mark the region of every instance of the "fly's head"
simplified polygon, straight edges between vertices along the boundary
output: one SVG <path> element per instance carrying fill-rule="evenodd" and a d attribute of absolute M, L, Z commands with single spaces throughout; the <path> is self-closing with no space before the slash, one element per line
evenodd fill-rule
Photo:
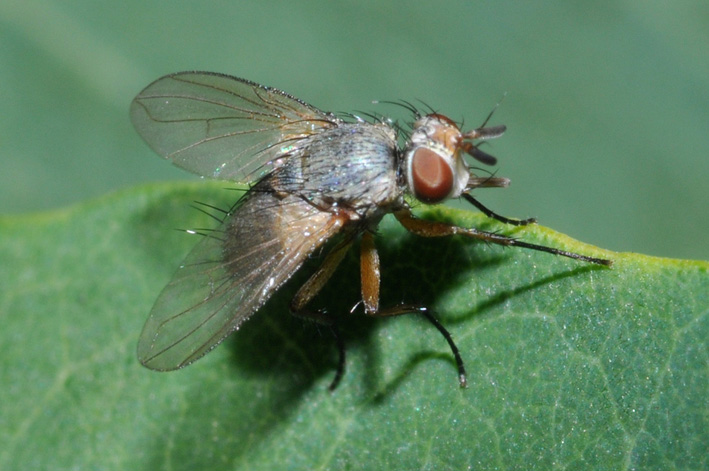
<path fill-rule="evenodd" d="M 444 115 L 435 113 L 421 117 L 414 123 L 409 142 L 404 153 L 404 171 L 408 190 L 419 200 L 428 204 L 435 204 L 450 198 L 457 198 L 467 189 L 477 186 L 491 186 L 504 187 L 510 182 L 503 178 L 492 178 L 484 179 L 475 177 L 464 158 L 466 154 L 487 165 L 493 165 L 497 162 L 494 157 L 482 151 L 475 145 L 474 141 L 496 138 L 502 135 L 507 127 L 503 126 L 482 127 L 463 133 L 456 123 Z"/>

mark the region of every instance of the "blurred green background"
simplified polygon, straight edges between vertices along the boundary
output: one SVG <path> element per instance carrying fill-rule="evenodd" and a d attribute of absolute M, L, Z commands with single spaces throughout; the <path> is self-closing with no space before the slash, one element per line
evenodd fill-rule
<path fill-rule="evenodd" d="M 133 130 L 128 117 L 129 101 L 147 84 L 166 73 L 194 69 L 228 73 L 280 88 L 327 111 L 377 111 L 399 119 L 409 118 L 401 108 L 371 104 L 376 99 L 423 101 L 470 126 L 478 125 L 506 92 L 507 96 L 492 122 L 508 124 L 508 134 L 485 149 L 499 158 L 498 174 L 513 179 L 511 189 L 479 191 L 479 199 L 498 212 L 511 217 L 537 216 L 542 224 L 604 248 L 680 258 L 709 259 L 709 210 L 709 2 L 595 1 L 528 1 L 303 1 L 207 2 L 127 0 L 121 2 L 2 0 L 0 8 L 0 213 L 17 213 L 56 208 L 142 182 L 192 178 L 154 155 Z"/>

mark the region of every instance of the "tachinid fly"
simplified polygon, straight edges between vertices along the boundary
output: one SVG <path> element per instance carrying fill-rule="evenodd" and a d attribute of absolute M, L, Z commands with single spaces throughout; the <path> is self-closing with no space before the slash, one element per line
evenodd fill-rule
<path fill-rule="evenodd" d="M 464 157 L 468 156 L 491 166 L 497 160 L 479 149 L 476 142 L 501 136 L 505 126 L 481 127 L 464 133 L 451 119 L 436 113 L 421 115 L 411 106 L 415 120 L 405 145 L 400 147 L 396 127 L 384 120 L 345 119 L 318 109 L 279 90 L 227 75 L 201 72 L 185 72 L 166 76 L 150 84 L 131 103 L 131 119 L 136 129 L 153 150 L 176 165 L 201 176 L 251 184 L 249 191 L 215 230 L 199 241 L 155 302 L 139 340 L 138 355 L 142 364 L 157 371 L 173 370 L 188 365 L 210 351 L 249 318 L 297 271 L 307 258 L 337 234 L 341 239 L 325 257 L 321 266 L 297 292 L 290 306 L 293 314 L 330 325 L 341 353 L 338 369 L 330 388 L 335 388 L 344 372 L 345 348 L 332 317 L 322 313 L 306 309 L 327 281 L 353 242 L 361 237 L 361 300 L 366 315 L 387 316 L 421 312 L 446 339 L 456 360 L 461 387 L 467 385 L 463 361 L 449 333 L 425 306 L 407 305 L 379 308 L 380 270 L 373 235 L 383 216 L 391 212 L 406 229 L 425 238 L 457 234 L 500 245 L 522 247 L 607 266 L 611 261 L 532 244 L 499 234 L 418 219 L 412 213 L 405 197 L 409 195 L 423 203 L 433 204 L 461 196 L 488 216 L 509 224 L 524 225 L 534 220 L 509 220 L 487 209 L 469 193 L 476 188 L 508 186 L 506 178 L 479 177 L 472 173 Z"/>

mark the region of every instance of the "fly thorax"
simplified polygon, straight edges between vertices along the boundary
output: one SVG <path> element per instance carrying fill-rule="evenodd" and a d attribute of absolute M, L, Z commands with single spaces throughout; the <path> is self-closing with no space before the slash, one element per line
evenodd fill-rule
<path fill-rule="evenodd" d="M 387 126 L 367 123 L 345 124 L 345 125 L 319 133 L 317 138 L 306 144 L 299 153 L 290 158 L 281 176 L 281 185 L 288 186 L 289 192 L 301 194 L 305 198 L 312 201 L 335 202 L 349 208 L 356 208 L 386 204 L 398 193 L 396 178 L 396 137 L 394 131 Z"/>

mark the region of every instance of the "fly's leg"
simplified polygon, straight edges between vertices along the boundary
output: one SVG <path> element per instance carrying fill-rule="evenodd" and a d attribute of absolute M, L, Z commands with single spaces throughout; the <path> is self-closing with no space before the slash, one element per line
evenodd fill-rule
<path fill-rule="evenodd" d="M 484 214 L 489 217 L 497 220 L 504 223 L 513 225 L 518 226 L 522 226 L 534 223 L 536 223 L 536 218 L 530 218 L 522 220 L 517 219 L 513 219 L 507 218 L 496 213 L 491 210 L 485 206 L 477 200 L 471 195 L 467 193 L 463 193 L 462 195 L 464 199 L 474 206 Z"/>
<path fill-rule="evenodd" d="M 290 308 L 293 315 L 328 326 L 333 334 L 339 353 L 339 357 L 336 375 L 328 388 L 332 391 L 337 387 L 344 375 L 345 363 L 345 346 L 333 317 L 322 311 L 313 311 L 305 309 L 307 305 L 322 289 L 344 257 L 351 245 L 351 241 L 347 240 L 339 244 L 332 249 L 316 272 L 302 285 L 291 301 Z"/>
<path fill-rule="evenodd" d="M 379 311 L 380 287 L 380 281 L 381 277 L 379 256 L 374 243 L 374 236 L 369 232 L 365 232 L 362 237 L 361 243 L 360 260 L 361 290 L 362 300 L 366 314 L 370 315 Z"/>
<path fill-rule="evenodd" d="M 398 221 L 409 231 L 417 235 L 425 237 L 438 237 L 454 235 L 460 235 L 504 246 L 513 246 L 526 248 L 534 250 L 562 256 L 586 262 L 608 266 L 613 265 L 611 260 L 591 257 L 550 247 L 529 243 L 510 237 L 490 232 L 478 230 L 474 228 L 465 228 L 445 223 L 424 220 L 416 218 L 409 209 L 403 209 L 394 213 Z"/>
<path fill-rule="evenodd" d="M 416 313 L 420 313 L 425 316 L 444 337 L 452 350 L 456 363 L 458 371 L 460 386 L 464 388 L 467 387 L 467 377 L 463 361 L 458 348 L 447 330 L 435 317 L 429 309 L 423 306 L 409 305 L 400 305 L 387 309 L 379 310 L 380 266 L 379 257 L 374 242 L 373 234 L 366 232 L 362 236 L 360 261 L 361 281 L 361 291 L 365 314 L 374 317 L 385 317 Z"/>

